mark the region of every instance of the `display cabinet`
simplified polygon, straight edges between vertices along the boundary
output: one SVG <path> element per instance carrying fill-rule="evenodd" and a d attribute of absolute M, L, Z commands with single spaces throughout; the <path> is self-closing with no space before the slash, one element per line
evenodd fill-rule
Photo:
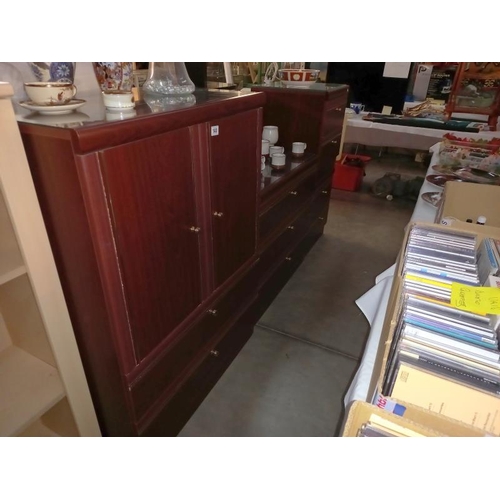
<path fill-rule="evenodd" d="M 497 123 L 500 112 L 500 63 L 496 62 L 479 63 L 467 62 L 461 62 L 458 66 L 454 79 L 450 96 L 445 109 L 445 118 L 450 119 L 453 113 L 466 113 L 487 116 L 490 129 L 494 131 L 497 129 Z"/>
<path fill-rule="evenodd" d="M 264 125 L 277 125 L 279 132 L 278 145 L 283 146 L 287 155 L 286 168 L 276 171 L 268 164 L 262 173 L 260 189 L 258 250 L 260 258 L 257 268 L 259 277 L 259 301 L 260 313 L 265 310 L 293 274 L 316 241 L 323 233 L 328 216 L 333 169 L 340 145 L 348 90 L 347 85 L 325 84 L 319 83 L 311 85 L 308 89 L 283 87 L 279 82 L 271 86 L 253 86 L 252 90 L 266 94 L 266 103 L 264 107 Z M 308 145 L 304 157 L 296 158 L 291 155 L 292 145 L 296 141 L 304 142 Z"/>
<path fill-rule="evenodd" d="M 47 228 L 103 436 L 176 435 L 251 334 L 253 327 L 247 313 L 256 298 L 253 270 L 256 260 L 259 154 L 264 94 L 241 96 L 236 92 L 198 91 L 193 106 L 181 107 L 169 104 L 151 109 L 145 101 L 138 102 L 132 116 L 116 120 L 105 110 L 99 93 L 85 96 L 87 103 L 81 110 L 89 119 L 82 123 L 57 125 L 57 118 L 46 125 L 43 117 L 19 116 L 19 126 Z"/>
<path fill-rule="evenodd" d="M 103 436 L 176 436 L 252 334 L 254 325 L 323 231 L 328 212 L 332 169 L 339 145 L 347 94 L 347 86 L 324 86 L 310 92 L 241 92 L 198 90 L 189 106 L 137 101 L 134 112 L 122 116 L 105 111 L 100 94 L 81 95 L 87 102 L 79 111 L 80 121 L 71 121 L 71 116 L 43 117 L 19 111 L 19 127 L 96 412 Z M 307 154 L 297 161 L 289 157 L 284 172 L 261 172 L 261 136 L 264 123 L 280 125 L 280 142 L 289 150 L 293 140 L 308 142 Z"/>

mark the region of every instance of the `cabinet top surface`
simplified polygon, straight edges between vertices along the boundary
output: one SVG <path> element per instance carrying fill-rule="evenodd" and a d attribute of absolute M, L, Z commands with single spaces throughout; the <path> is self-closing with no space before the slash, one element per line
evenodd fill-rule
<path fill-rule="evenodd" d="M 100 91 L 76 96 L 85 101 L 81 107 L 66 114 L 42 114 L 25 109 L 14 101 L 14 106 L 17 120 L 22 134 L 45 135 L 71 141 L 75 154 L 84 154 L 142 139 L 181 128 L 214 121 L 220 118 L 262 107 L 266 98 L 264 92 L 252 92 L 245 94 L 238 91 L 200 89 L 185 97 L 180 99 L 169 96 L 155 96 L 142 94 L 131 111 L 106 110 Z"/>
<path fill-rule="evenodd" d="M 13 101 L 17 121 L 21 123 L 27 123 L 52 127 L 76 129 L 82 130 L 94 126 L 108 125 L 112 122 L 130 122 L 150 116 L 157 116 L 170 114 L 188 109 L 197 110 L 225 101 L 243 98 L 248 96 L 237 91 L 197 89 L 194 93 L 183 97 L 149 95 L 141 93 L 140 100 L 136 102 L 135 108 L 128 110 L 112 110 L 106 109 L 100 92 L 84 93 L 78 93 L 74 98 L 86 101 L 82 106 L 64 114 L 55 114 L 51 112 L 42 114 L 20 106 L 18 102 Z"/>
<path fill-rule="evenodd" d="M 315 83 L 307 87 L 287 87 L 283 82 L 280 81 L 274 82 L 270 85 L 253 85 L 251 88 L 256 91 L 280 91 L 305 93 L 318 94 L 325 94 L 336 93 L 340 91 L 348 89 L 348 85 L 344 84 L 328 83 Z"/>

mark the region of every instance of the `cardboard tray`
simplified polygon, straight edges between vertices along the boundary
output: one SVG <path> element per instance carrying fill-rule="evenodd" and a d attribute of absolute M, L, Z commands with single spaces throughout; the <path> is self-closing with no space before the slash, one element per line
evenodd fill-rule
<path fill-rule="evenodd" d="M 411 229 L 416 226 L 421 227 L 437 228 L 451 231 L 455 230 L 476 235 L 478 245 L 484 237 L 489 237 L 500 238 L 500 228 L 476 225 L 455 221 L 451 227 L 444 227 L 438 224 L 413 222 L 407 226 L 402 246 L 397 259 L 396 267 L 381 335 L 368 392 L 368 401 L 373 401 L 377 394 L 383 394 L 382 389 L 383 379 L 394 333 L 397 323 L 397 315 L 399 307 L 401 303 L 403 282 L 402 277 L 403 262 L 408 239 Z M 404 402 L 404 406 L 408 405 Z"/>
<path fill-rule="evenodd" d="M 500 186 L 495 185 L 477 184 L 466 182 L 446 182 L 441 203 L 436 215 L 435 222 L 441 224 L 447 224 L 443 219 L 449 218 L 456 219 L 465 223 L 467 219 L 471 219 L 475 223 L 479 216 L 485 216 L 487 220 L 485 225 L 500 228 Z"/>
<path fill-rule="evenodd" d="M 369 403 L 361 401 L 354 401 L 351 405 L 349 409 L 346 421 L 343 428 L 342 437 L 356 437 L 361 426 L 368 421 L 372 414 L 376 414 L 392 422 L 409 429 L 422 434 L 427 437 L 483 437 L 487 436 L 481 430 L 453 419 L 440 415 L 407 403 L 402 403 L 406 408 L 404 415 L 400 416 L 389 412 Z"/>

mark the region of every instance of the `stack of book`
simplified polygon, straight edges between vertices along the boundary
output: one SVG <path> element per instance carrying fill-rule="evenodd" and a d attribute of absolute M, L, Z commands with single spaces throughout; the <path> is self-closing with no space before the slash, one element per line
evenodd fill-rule
<path fill-rule="evenodd" d="M 359 429 L 356 437 L 425 437 L 425 435 L 402 425 L 396 423 L 373 412 L 368 418 L 368 421 L 362 424 Z"/>
<path fill-rule="evenodd" d="M 453 282 L 477 286 L 482 285 L 485 271 L 484 256 L 489 250 L 483 243 L 489 239 L 484 238 L 477 250 L 476 237 L 471 234 L 455 232 L 445 229 L 432 229 L 415 226 L 410 232 L 402 266 L 403 277 L 402 284 L 403 288 L 397 311 L 393 338 L 388 351 L 383 378 L 382 393 L 386 396 L 417 405 L 470 424 L 494 435 L 500 435 L 500 354 L 497 334 L 498 322 L 491 316 L 457 309 L 449 304 Z"/>

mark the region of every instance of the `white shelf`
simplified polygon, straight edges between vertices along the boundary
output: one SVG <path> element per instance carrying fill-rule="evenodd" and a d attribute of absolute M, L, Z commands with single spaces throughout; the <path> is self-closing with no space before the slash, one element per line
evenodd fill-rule
<path fill-rule="evenodd" d="M 12 436 L 20 434 L 48 410 L 61 400 L 65 394 L 61 380 L 56 369 L 35 357 L 16 347 L 12 346 L 0 352 L 0 436 Z"/>
<path fill-rule="evenodd" d="M 17 436 L 22 437 L 62 437 L 50 429 L 46 426 L 39 420 L 37 420 L 24 431 Z"/>
<path fill-rule="evenodd" d="M 2 274 L 0 271 L 0 286 L 24 274 L 26 274 L 27 271 L 25 266 L 21 264 L 21 266 L 15 268 Z"/>

